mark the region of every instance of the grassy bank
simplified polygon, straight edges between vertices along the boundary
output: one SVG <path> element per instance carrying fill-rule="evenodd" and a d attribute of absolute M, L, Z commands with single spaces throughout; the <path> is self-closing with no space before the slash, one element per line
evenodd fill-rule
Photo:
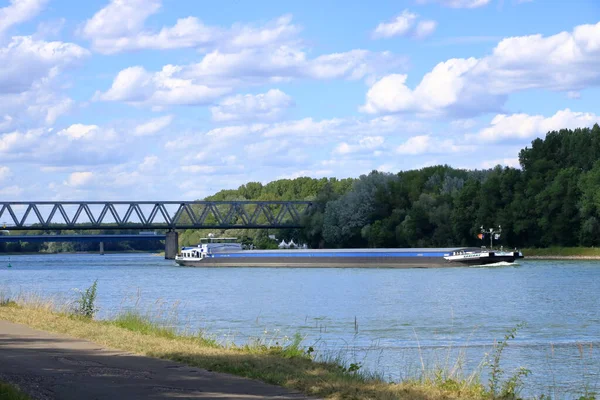
<path fill-rule="evenodd" d="M 0 382 L 0 400 L 31 400 L 30 397 L 23 393 L 15 387 L 6 383 Z"/>
<path fill-rule="evenodd" d="M 0 303 L 0 319 L 27 325 L 37 329 L 58 333 L 92 341 L 106 347 L 120 349 L 138 354 L 176 361 L 209 370 L 234 374 L 301 391 L 309 395 L 332 399 L 370 399 L 379 400 L 402 399 L 488 399 L 499 398 L 491 393 L 508 393 L 517 388 L 507 380 L 502 381 L 498 378 L 493 384 L 480 384 L 476 376 L 463 378 L 456 373 L 442 370 L 424 371 L 420 378 L 397 383 L 390 383 L 379 377 L 361 370 L 361 365 L 317 361 L 312 358 L 312 348 L 305 349 L 301 345 L 301 337 L 297 337 L 285 344 L 252 342 L 242 346 L 223 346 L 212 340 L 201 335 L 179 335 L 172 329 L 153 322 L 139 314 L 130 312 L 108 321 L 99 321 L 57 311 L 53 304 L 25 304 L 5 300 Z"/>
<path fill-rule="evenodd" d="M 548 248 L 531 248 L 521 249 L 521 250 L 526 258 L 533 257 L 545 258 L 545 257 L 568 258 L 596 258 L 600 259 L 600 248 L 588 247 L 550 247 Z"/>

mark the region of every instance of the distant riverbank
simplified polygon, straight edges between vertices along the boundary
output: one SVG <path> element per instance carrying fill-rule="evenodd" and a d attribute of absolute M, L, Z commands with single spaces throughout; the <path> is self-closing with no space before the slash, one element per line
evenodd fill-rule
<path fill-rule="evenodd" d="M 9 256 L 32 255 L 38 255 L 61 254 L 99 254 L 99 251 L 76 251 L 74 252 L 0 252 L 0 256 Z M 139 253 L 148 254 L 164 255 L 164 251 L 150 250 L 146 251 L 142 250 L 127 250 L 125 251 L 105 251 L 104 254 L 135 254 Z"/>
<path fill-rule="evenodd" d="M 555 260 L 600 260 L 600 248 L 588 247 L 551 247 L 547 248 L 526 248 L 521 250 L 526 259 Z"/>

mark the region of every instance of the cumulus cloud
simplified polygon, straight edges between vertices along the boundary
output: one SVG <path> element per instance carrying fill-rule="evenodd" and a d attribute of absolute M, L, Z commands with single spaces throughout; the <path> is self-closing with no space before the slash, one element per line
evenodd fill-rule
<path fill-rule="evenodd" d="M 40 40 L 27 36 L 14 36 L 0 50 L 0 109 L 2 113 L 0 120 L 0 132 L 17 128 L 24 129 L 52 125 L 62 115 L 68 112 L 73 107 L 73 100 L 61 94 L 61 85 L 65 84 L 64 77 L 61 81 L 61 73 L 77 65 L 89 55 L 88 51 L 74 44 L 55 41 L 51 42 Z"/>
<path fill-rule="evenodd" d="M 372 33 L 372 38 L 388 38 L 396 36 L 411 36 L 417 38 L 424 38 L 431 35 L 435 31 L 437 24 L 435 21 L 431 20 L 418 21 L 419 16 L 417 14 L 413 13 L 408 10 L 404 10 L 402 13 L 389 22 L 379 24 Z"/>
<path fill-rule="evenodd" d="M 238 95 L 226 98 L 220 102 L 217 106 L 211 107 L 212 119 L 220 122 L 227 121 L 261 119 L 275 119 L 281 116 L 287 108 L 291 107 L 294 103 L 292 98 L 278 89 L 272 89 L 267 92 L 255 95 L 248 94 L 246 95 Z"/>
<path fill-rule="evenodd" d="M 202 84 L 196 83 L 191 79 L 178 79 L 177 74 L 181 71 L 181 67 L 167 65 L 158 73 L 149 73 L 142 66 L 130 67 L 119 72 L 108 92 L 96 94 L 97 99 L 108 101 L 121 101 L 136 105 L 163 105 L 204 105 L 209 103 L 229 92 L 230 88 L 216 87 L 212 88 Z"/>
<path fill-rule="evenodd" d="M 467 138 L 475 138 L 489 142 L 495 142 L 509 140 L 527 140 L 538 136 L 542 136 L 551 131 L 563 129 L 571 129 L 587 127 L 591 127 L 595 124 L 600 122 L 600 116 L 592 113 L 574 112 L 568 109 L 556 112 L 553 116 L 545 117 L 541 115 L 515 114 L 510 115 L 502 114 L 496 115 L 491 122 L 489 127 L 484 128 L 477 135 L 467 135 Z"/>
<path fill-rule="evenodd" d="M 0 181 L 4 180 L 5 179 L 9 176 L 11 175 L 11 171 L 9 167 L 5 166 L 0 166 Z"/>
<path fill-rule="evenodd" d="M 418 135 L 410 138 L 405 142 L 396 148 L 395 151 L 397 154 L 408 155 L 437 154 L 457 153 L 473 151 L 476 147 L 468 145 L 459 145 L 450 139 L 444 139 L 432 137 L 431 135 Z"/>
<path fill-rule="evenodd" d="M 403 74 L 394 74 L 385 76 L 372 85 L 366 96 L 366 103 L 360 110 L 370 113 L 414 112 L 436 114 L 475 115 L 481 112 L 497 111 L 501 108 L 510 93 L 531 89 L 544 89 L 556 91 L 574 91 L 597 85 L 600 81 L 600 23 L 593 25 L 582 25 L 575 28 L 572 33 L 564 32 L 551 36 L 536 35 L 508 38 L 501 41 L 489 56 L 483 58 L 453 59 L 440 63 L 424 76 L 420 83 L 413 90 L 406 85 L 407 76 Z"/>
<path fill-rule="evenodd" d="M 13 26 L 29 20 L 36 16 L 41 10 L 48 0 L 10 0 L 10 5 L 0 9 L 0 36 L 8 29 Z"/>
<path fill-rule="evenodd" d="M 491 0 L 417 0 L 417 2 L 421 4 L 432 3 L 438 3 L 446 7 L 457 8 L 476 8 L 484 6 L 490 3 Z"/>
<path fill-rule="evenodd" d="M 132 140 L 133 136 L 121 134 L 112 128 L 93 125 L 73 124 L 57 132 L 52 129 L 35 129 L 23 131 L 15 131 L 0 135 L 0 155 L 2 159 L 44 166 L 76 166 L 106 164 L 130 157 L 132 152 L 128 145 Z"/>
<path fill-rule="evenodd" d="M 84 172 L 75 172 L 70 174 L 68 178 L 64 183 L 66 185 L 72 187 L 78 187 L 83 186 L 89 184 L 93 177 L 93 173 L 88 171 Z"/>
<path fill-rule="evenodd" d="M 138 167 L 140 171 L 148 171 L 153 169 L 157 164 L 159 160 L 159 157 L 154 155 L 150 155 L 152 156 L 146 156 L 143 160 L 139 165 L 139 167 Z"/>
<path fill-rule="evenodd" d="M 145 123 L 136 126 L 134 130 L 134 135 L 139 136 L 146 136 L 155 134 L 159 132 L 167 127 L 172 123 L 173 119 L 173 115 L 168 115 L 156 118 L 155 118 Z"/>
<path fill-rule="evenodd" d="M 158 13 L 163 3 L 159 0 L 112 0 L 109 4 L 100 10 L 91 18 L 87 20 L 81 31 L 82 36 L 90 40 L 94 49 L 99 52 L 108 54 L 145 49 L 166 49 L 210 47 L 246 48 L 267 45 L 283 41 L 295 35 L 301 29 L 292 23 L 292 16 L 284 15 L 260 27 L 237 24 L 230 28 L 206 25 L 196 17 L 192 16 L 178 19 L 173 26 L 165 26 L 157 31 L 149 30 L 144 27 L 146 19 L 152 15 Z"/>
<path fill-rule="evenodd" d="M 39 138 L 45 133 L 42 129 L 37 129 L 33 130 L 29 130 L 24 132 L 19 131 L 15 131 L 1 135 L 0 138 L 0 154 L 3 154 L 5 159 L 8 158 L 12 154 L 20 153 L 21 151 L 25 151 L 29 149 L 39 142 Z"/>
<path fill-rule="evenodd" d="M 67 128 L 62 130 L 57 133 L 58 136 L 65 136 L 71 139 L 79 139 L 83 138 L 87 136 L 88 137 L 100 128 L 96 125 L 92 125 L 74 124 Z"/>
<path fill-rule="evenodd" d="M 200 62 L 183 66 L 167 65 L 157 72 L 150 72 L 139 66 L 129 67 L 119 72 L 114 80 L 110 89 L 103 93 L 99 92 L 95 95 L 96 100 L 113 101 L 122 101 L 137 105 L 164 106 L 179 104 L 196 105 L 208 104 L 239 87 L 244 86 L 269 83 L 295 79 L 360 79 L 371 76 L 378 76 L 386 71 L 405 65 L 405 59 L 387 52 L 375 53 L 364 50 L 352 50 L 348 52 L 322 55 L 310 60 L 301 49 L 285 46 L 272 48 L 248 49 L 239 52 L 227 53 L 216 50 L 205 55 Z"/>
<path fill-rule="evenodd" d="M 383 145 L 385 141 L 384 137 L 380 136 L 367 136 L 362 138 L 355 144 L 348 144 L 347 142 L 343 142 L 336 146 L 333 152 L 336 154 L 344 155 L 348 154 L 364 152 L 372 152 L 379 148 Z"/>
<path fill-rule="evenodd" d="M 24 192 L 23 188 L 17 185 L 12 185 L 12 186 L 0 188 L 0 194 L 3 198 L 7 200 L 10 199 L 19 199 L 19 196 Z"/>
<path fill-rule="evenodd" d="M 70 43 L 40 41 L 28 36 L 16 36 L 4 47 L 0 47 L 0 93 L 4 94 L 17 93 L 29 90 L 36 81 L 55 78 L 63 69 L 74 65 L 90 53 L 78 45 Z"/>

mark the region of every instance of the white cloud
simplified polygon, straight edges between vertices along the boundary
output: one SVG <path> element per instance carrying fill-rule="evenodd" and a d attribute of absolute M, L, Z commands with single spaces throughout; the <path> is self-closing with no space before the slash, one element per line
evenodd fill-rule
<path fill-rule="evenodd" d="M 397 154 L 410 155 L 435 154 L 441 154 L 467 152 L 474 150 L 475 146 L 463 145 L 456 145 L 453 140 L 447 139 L 434 138 L 429 135 L 418 135 L 410 138 L 404 143 L 397 147 L 395 150 Z"/>
<path fill-rule="evenodd" d="M 413 35 L 417 38 L 420 39 L 428 37 L 432 35 L 437 27 L 437 22 L 432 20 L 428 20 L 424 21 L 420 21 L 416 27 L 416 28 Z"/>
<path fill-rule="evenodd" d="M 74 104 L 72 100 L 61 94 L 62 87 L 68 84 L 68 80 L 61 76 L 62 72 L 78 65 L 80 61 L 88 56 L 88 51 L 72 43 L 54 42 L 49 42 L 38 40 L 28 36 L 14 36 L 4 46 L 0 46 L 0 108 L 2 115 L 0 119 L 0 132 L 17 128 L 26 129 L 37 128 L 54 124 L 59 117 L 69 111 Z"/>
<path fill-rule="evenodd" d="M 437 24 L 435 21 L 430 20 L 420 21 L 416 24 L 419 17 L 417 14 L 413 13 L 408 10 L 404 10 L 401 14 L 395 17 L 391 22 L 381 23 L 376 27 L 372 34 L 372 38 L 388 38 L 396 36 L 410 36 L 418 38 L 424 38 L 431 35 L 435 31 Z"/>
<path fill-rule="evenodd" d="M 477 125 L 477 121 L 473 119 L 459 119 L 451 122 L 451 125 L 454 129 L 459 130 L 469 130 L 473 128 Z"/>
<path fill-rule="evenodd" d="M 159 132 L 167 127 L 172 123 L 173 117 L 172 115 L 168 115 L 156 118 L 155 118 L 145 123 L 136 126 L 134 130 L 134 136 L 143 136 L 152 135 Z"/>
<path fill-rule="evenodd" d="M 476 8 L 484 6 L 490 3 L 491 0 L 417 0 L 418 3 L 423 4 L 429 3 L 436 2 L 444 6 L 454 8 Z"/>
<path fill-rule="evenodd" d="M 9 176 L 11 175 L 11 171 L 9 167 L 4 166 L 0 166 L 0 181 L 4 180 L 5 179 Z"/>
<path fill-rule="evenodd" d="M 4 134 L 0 136 L 0 154 L 4 153 L 4 158 L 7 158 L 11 153 L 14 154 L 29 149 L 39 142 L 39 138 L 44 134 L 44 131 L 40 129 L 32 130 L 24 132 L 16 131 Z"/>
<path fill-rule="evenodd" d="M 64 183 L 66 185 L 72 187 L 78 187 L 86 185 L 92 180 L 93 176 L 92 172 L 87 171 L 85 172 L 75 172 L 70 174 L 68 178 Z"/>
<path fill-rule="evenodd" d="M 62 69 L 72 66 L 88 55 L 88 51 L 72 43 L 38 41 L 26 36 L 17 36 L 12 38 L 6 47 L 0 48 L 0 93 L 4 94 L 22 92 L 30 89 L 34 83 L 43 79 L 55 78 Z"/>
<path fill-rule="evenodd" d="M 341 119 L 332 119 L 317 121 L 315 121 L 311 118 L 305 118 L 301 120 L 289 121 L 273 124 L 263 132 L 263 137 L 275 137 L 291 135 L 296 136 L 321 136 L 326 132 L 330 132 L 341 126 L 345 122 Z"/>
<path fill-rule="evenodd" d="M 162 2 L 158 0 L 112 0 L 108 5 L 96 13 L 91 19 L 87 20 L 81 32 L 82 36 L 90 40 L 94 49 L 99 52 L 106 54 L 145 49 L 169 49 L 207 47 L 248 48 L 268 45 L 284 41 L 294 36 L 301 29 L 292 23 L 292 18 L 289 14 L 278 18 L 260 27 L 245 25 L 235 25 L 230 28 L 206 25 L 196 17 L 190 16 L 178 19 L 174 25 L 162 27 L 159 31 L 148 30 L 144 26 L 146 19 L 159 11 Z"/>
<path fill-rule="evenodd" d="M 37 129 L 22 131 L 15 131 L 0 135 L 0 154 L 2 159 L 9 160 L 46 167 L 53 166 L 74 166 L 95 165 L 113 163 L 121 159 L 131 158 L 132 150 L 138 149 L 130 146 L 134 136 L 123 134 L 110 127 L 100 127 L 96 125 L 73 124 L 57 132 L 52 129 Z"/>
<path fill-rule="evenodd" d="M 146 156 L 142 162 L 139 166 L 139 170 L 142 171 L 148 171 L 153 169 L 157 164 L 159 160 L 159 157 L 154 155 L 150 155 L 152 156 Z"/>
<path fill-rule="evenodd" d="M 14 185 L 12 186 L 0 188 L 0 195 L 7 200 L 9 199 L 7 198 L 13 198 L 18 199 L 19 197 L 24 191 L 20 186 Z"/>
<path fill-rule="evenodd" d="M 284 174 L 277 177 L 274 179 L 294 179 L 302 177 L 320 178 L 334 176 L 334 171 L 327 169 L 321 169 L 319 170 L 301 170 L 293 172 L 288 174 Z"/>
<path fill-rule="evenodd" d="M 241 50 L 237 52 L 224 52 L 216 50 L 205 55 L 200 62 L 183 66 L 167 65 L 157 72 L 149 72 L 140 66 L 129 67 L 119 72 L 114 80 L 110 89 L 104 93 L 98 92 L 95 97 L 99 100 L 112 101 L 123 101 L 135 105 L 164 106 L 179 104 L 196 105 L 208 104 L 238 87 L 300 79 L 359 79 L 379 76 L 385 72 L 405 65 L 405 59 L 394 55 L 388 52 L 374 53 L 364 50 L 352 50 L 347 52 L 321 55 L 313 59 L 308 59 L 306 53 L 296 47 L 284 46 Z"/>
<path fill-rule="evenodd" d="M 83 138 L 92 134 L 100 128 L 96 125 L 92 125 L 74 124 L 67 128 L 62 130 L 57 133 L 58 136 L 65 136 L 71 139 L 79 139 Z"/>
<path fill-rule="evenodd" d="M 548 37 L 537 35 L 508 38 L 501 41 L 489 56 L 483 58 L 453 59 L 440 63 L 430 72 L 425 75 L 421 81 L 413 90 L 406 85 L 406 75 L 396 74 L 386 76 L 373 84 L 367 93 L 366 103 L 360 110 L 370 113 L 416 112 L 438 114 L 473 115 L 482 112 L 499 110 L 510 93 L 531 89 L 544 89 L 556 91 L 574 91 L 597 85 L 600 81 L 600 23 L 593 25 L 582 25 L 575 28 L 572 33 L 564 32 Z"/>
<path fill-rule="evenodd" d="M 485 161 L 481 164 L 482 167 L 487 169 L 497 167 L 495 166 L 500 165 L 515 168 L 520 168 L 519 158 L 505 158 L 503 159 L 497 159 L 493 160 Z"/>
<path fill-rule="evenodd" d="M 360 139 L 356 144 L 352 145 L 345 142 L 340 143 L 334 150 L 334 153 L 343 155 L 367 151 L 372 151 L 379 148 L 383 145 L 385 141 L 384 137 L 380 136 L 368 136 Z"/>
<path fill-rule="evenodd" d="M 226 98 L 220 102 L 217 106 L 211 107 L 212 119 L 220 122 L 225 121 L 260 119 L 274 119 L 280 117 L 287 108 L 291 107 L 294 103 L 292 98 L 278 89 L 272 89 L 265 93 L 254 95 L 238 95 Z"/>
<path fill-rule="evenodd" d="M 570 99 L 579 99 L 581 97 L 581 93 L 577 91 L 570 91 L 567 93 L 567 97 Z"/>
<path fill-rule="evenodd" d="M 160 72 L 152 74 L 146 71 L 143 67 L 137 66 L 128 68 L 119 72 L 110 89 L 105 93 L 96 95 L 96 98 L 107 101 L 122 101 L 136 105 L 199 105 L 208 104 L 231 90 L 227 88 L 212 88 L 202 84 L 197 84 L 193 80 L 177 78 L 176 75 L 182 68 L 167 64 Z"/>
<path fill-rule="evenodd" d="M 186 165 L 181 167 L 182 172 L 197 173 L 212 173 L 216 171 L 217 167 L 213 166 L 197 165 Z"/>
<path fill-rule="evenodd" d="M 55 100 L 51 95 L 51 97 L 44 107 L 40 108 L 46 114 L 45 121 L 46 125 L 53 125 L 60 116 L 67 113 L 72 109 L 74 103 L 73 99 L 62 97 Z"/>
<path fill-rule="evenodd" d="M 590 127 L 596 123 L 600 123 L 600 116 L 592 113 L 574 112 L 569 109 L 565 109 L 557 112 L 552 116 L 547 118 L 541 115 L 515 114 L 510 115 L 500 114 L 494 117 L 489 127 L 482 129 L 477 135 L 468 135 L 467 138 L 470 138 L 492 142 L 514 139 L 519 140 L 524 140 L 544 135 L 549 131 Z"/>
<path fill-rule="evenodd" d="M 48 0 L 10 0 L 10 5 L 0 9 L 0 35 L 13 26 L 29 20 L 36 16 L 41 10 L 47 1 Z"/>
<path fill-rule="evenodd" d="M 12 125 L 14 120 L 13 117 L 7 114 L 4 115 L 4 116 L 0 118 L 0 132 L 2 132 L 8 130 Z"/>

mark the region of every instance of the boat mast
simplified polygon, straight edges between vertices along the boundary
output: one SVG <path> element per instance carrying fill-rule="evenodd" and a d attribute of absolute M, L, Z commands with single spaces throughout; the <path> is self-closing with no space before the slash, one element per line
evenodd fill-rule
<path fill-rule="evenodd" d="M 490 229 L 486 231 L 486 230 L 482 224 L 481 228 L 482 237 L 482 241 L 485 237 L 485 233 L 489 233 L 490 237 L 490 249 L 493 249 L 493 240 L 495 235 L 497 240 L 500 238 L 501 231 L 502 233 L 501 225 L 498 225 L 498 230 L 494 230 L 493 228 L 488 228 Z"/>

